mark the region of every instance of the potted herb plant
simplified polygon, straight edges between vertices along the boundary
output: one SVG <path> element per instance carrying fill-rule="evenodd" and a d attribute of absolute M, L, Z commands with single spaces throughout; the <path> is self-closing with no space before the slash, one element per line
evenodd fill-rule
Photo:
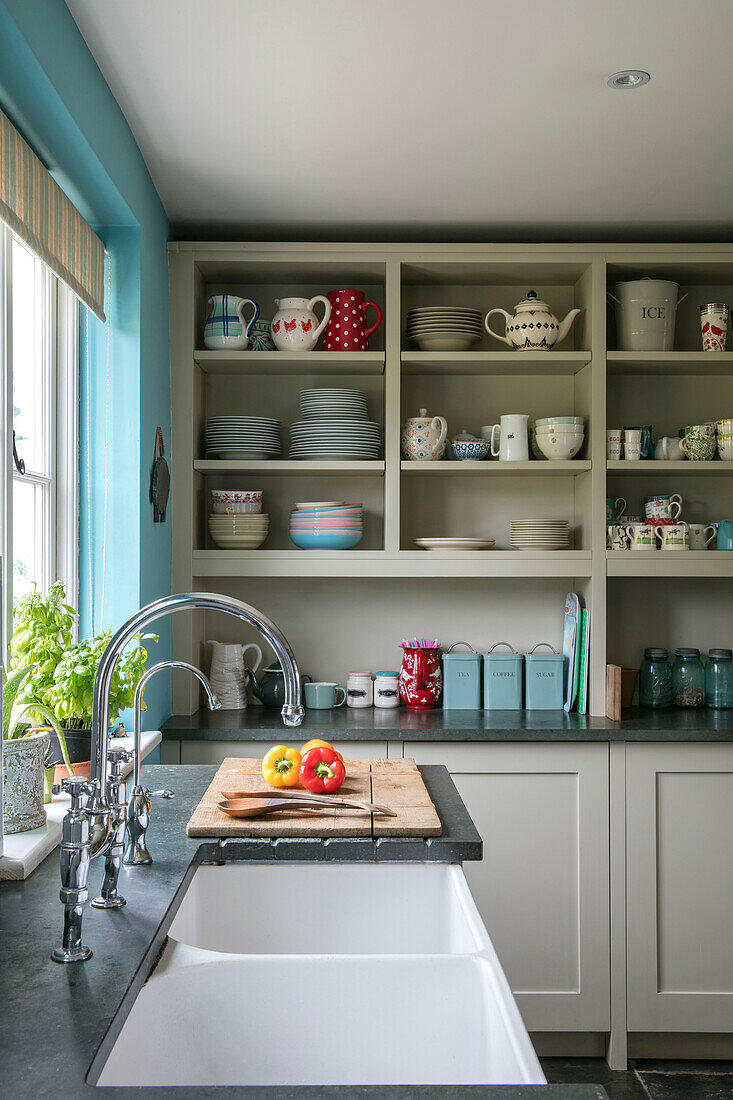
<path fill-rule="evenodd" d="M 3 699 L 3 819 L 4 829 L 8 834 L 37 828 L 45 824 L 44 804 L 50 796 L 46 766 L 49 751 L 50 729 L 55 730 L 63 759 L 71 771 L 62 730 L 52 712 L 42 705 L 34 704 L 32 718 L 28 707 L 18 703 L 17 698 L 32 669 L 24 666 L 7 677 L 4 670 L 0 668 Z M 47 726 L 38 725 L 39 717 Z"/>
<path fill-rule="evenodd" d="M 56 728 L 51 735 L 51 757 L 64 775 L 70 761 L 76 775 L 89 775 L 91 748 L 91 727 L 94 683 L 100 659 L 111 637 L 111 629 L 77 643 L 72 642 L 77 612 L 67 603 L 63 582 L 55 582 L 44 597 L 35 590 L 19 600 L 14 617 L 14 631 L 10 646 L 12 666 L 29 668 L 30 672 L 23 684 L 20 697 L 31 717 L 44 717 L 44 713 L 52 713 L 65 738 L 63 746 Z M 147 653 L 142 641 L 158 637 L 151 634 L 135 638 L 133 647 L 121 656 L 111 678 L 109 722 L 115 721 L 122 710 L 132 707 L 136 687 L 145 668 Z"/>

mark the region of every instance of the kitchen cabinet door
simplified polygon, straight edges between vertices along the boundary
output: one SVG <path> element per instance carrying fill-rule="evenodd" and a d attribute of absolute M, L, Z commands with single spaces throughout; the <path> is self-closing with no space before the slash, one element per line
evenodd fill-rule
<path fill-rule="evenodd" d="M 444 763 L 448 767 L 482 837 L 485 853 L 482 863 L 465 863 L 466 876 L 527 1026 L 532 1031 L 607 1031 L 610 1025 L 609 930 L 609 804 L 608 745 L 580 743 L 448 744 L 407 744 L 404 751 L 422 763 Z"/>
<path fill-rule="evenodd" d="M 627 744 L 626 767 L 627 811 L 627 986 L 629 1031 L 733 1032 L 733 744 L 692 743 L 668 744 Z"/>
<path fill-rule="evenodd" d="M 181 742 L 181 764 L 219 764 L 227 757 L 262 757 L 269 747 L 278 742 L 273 738 L 272 742 L 259 740 L 255 741 L 194 740 L 183 740 Z M 334 743 L 334 747 L 348 759 L 387 758 L 389 742 L 385 741 L 346 741 Z M 283 742 L 298 746 L 304 742 L 305 737 L 296 730 L 287 730 L 283 728 Z"/>

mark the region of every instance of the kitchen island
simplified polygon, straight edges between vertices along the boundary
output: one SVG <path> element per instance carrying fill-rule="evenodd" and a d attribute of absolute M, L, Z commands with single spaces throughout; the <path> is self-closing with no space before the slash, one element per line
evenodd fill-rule
<path fill-rule="evenodd" d="M 328 860 L 350 862 L 369 859 L 448 861 L 474 860 L 481 857 L 481 840 L 445 768 L 433 766 L 422 767 L 424 780 L 443 822 L 443 836 L 422 842 L 419 855 L 383 848 L 380 840 L 354 847 L 344 842 L 293 839 L 222 842 L 187 838 L 185 825 L 216 770 L 211 766 L 145 766 L 142 777 L 152 787 L 169 787 L 175 791 L 175 800 L 156 802 L 148 838 L 155 862 L 149 867 L 122 869 L 119 889 L 129 904 L 119 912 L 84 908 L 84 938 L 95 954 L 89 962 L 63 967 L 50 962 L 50 951 L 60 937 L 62 910 L 59 900 L 58 854 L 53 852 L 25 883 L 5 883 L 0 889 L 0 923 L 3 946 L 0 968 L 4 1007 L 0 1022 L 0 1051 L 3 1093 L 17 1100 L 75 1100 L 82 1095 L 122 1098 L 144 1095 L 181 1100 L 190 1097 L 251 1097 L 257 1100 L 288 1100 L 292 1097 L 378 1096 L 391 1100 L 413 1097 L 486 1097 L 501 1100 L 529 1100 L 534 1096 L 557 1100 L 601 1100 L 606 1094 L 599 1086 L 342 1087 L 217 1087 L 97 1088 L 85 1080 L 95 1080 L 122 1027 L 126 1015 L 158 959 L 180 900 L 198 865 L 227 859 L 270 861 Z M 102 872 L 101 861 L 92 863 L 89 888 L 96 888 Z"/>

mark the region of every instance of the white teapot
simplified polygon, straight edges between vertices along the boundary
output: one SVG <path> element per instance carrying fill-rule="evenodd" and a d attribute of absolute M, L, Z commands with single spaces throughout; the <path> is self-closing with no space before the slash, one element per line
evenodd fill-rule
<path fill-rule="evenodd" d="M 331 315 L 331 304 L 325 296 L 317 295 L 309 300 L 301 297 L 291 297 L 274 300 L 278 309 L 271 323 L 272 338 L 278 350 L 289 351 L 312 351 L 316 344 Z M 324 316 L 319 325 L 313 306 L 319 302 L 324 304 Z"/>
<path fill-rule="evenodd" d="M 515 306 L 513 316 L 506 311 L 497 307 L 487 313 L 484 323 L 488 333 L 516 350 L 548 350 L 567 335 L 576 316 L 580 313 L 580 309 L 571 309 L 561 323 L 551 312 L 547 303 L 539 299 L 535 291 L 530 291 L 525 299 Z M 506 320 L 504 337 L 493 331 L 489 325 L 489 318 L 496 313 L 503 314 Z"/>

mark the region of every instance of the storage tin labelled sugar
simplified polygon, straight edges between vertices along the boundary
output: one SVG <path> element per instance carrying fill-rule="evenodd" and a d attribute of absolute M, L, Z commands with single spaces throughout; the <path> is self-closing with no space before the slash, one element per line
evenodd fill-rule
<path fill-rule="evenodd" d="M 483 658 L 484 666 L 484 681 L 483 704 L 485 709 L 512 710 L 521 710 L 523 703 L 523 677 L 524 655 L 516 653 L 509 642 L 497 642 Z M 497 653 L 493 651 L 500 646 L 506 646 L 510 652 Z"/>
<path fill-rule="evenodd" d="M 481 710 L 481 655 L 476 653 L 471 645 L 465 642 L 456 642 L 442 655 L 443 667 L 443 708 L 449 710 Z M 464 645 L 471 652 L 453 653 L 453 648 Z"/>
<path fill-rule="evenodd" d="M 549 643 L 537 643 L 526 656 L 526 710 L 559 710 L 563 709 L 564 693 L 564 655 L 557 653 Z M 534 652 L 541 648 L 550 649 L 549 653 Z"/>

